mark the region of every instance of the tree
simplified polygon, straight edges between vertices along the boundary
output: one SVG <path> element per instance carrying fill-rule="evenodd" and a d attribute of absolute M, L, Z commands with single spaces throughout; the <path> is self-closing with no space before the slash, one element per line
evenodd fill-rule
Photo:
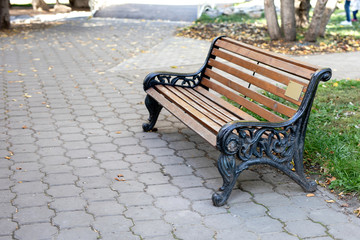
<path fill-rule="evenodd" d="M 267 22 L 268 30 L 269 35 L 272 40 L 277 40 L 281 38 L 281 32 L 277 18 L 277 14 L 274 2 L 274 0 L 265 0 L 264 4 L 265 8 L 264 7 L 265 13 L 265 17 Z"/>
<path fill-rule="evenodd" d="M 294 0 L 281 0 L 281 27 L 284 34 L 284 36 L 285 40 L 290 41 L 295 41 L 296 39 L 296 28 L 295 15 L 295 11 Z"/>
<path fill-rule="evenodd" d="M 32 4 L 34 12 L 35 11 L 49 11 L 50 8 L 49 7 L 45 2 L 44 0 L 32 0 Z"/>
<path fill-rule="evenodd" d="M 10 28 L 10 22 L 9 5 L 9 0 L 0 0 L 0 29 L 6 29 Z"/>
<path fill-rule="evenodd" d="M 296 40 L 296 31 L 295 4 L 299 4 L 293 0 L 281 0 L 281 6 L 280 10 L 281 14 L 281 28 L 282 32 L 279 38 L 278 29 L 277 17 L 274 4 L 274 0 L 265 0 L 265 14 L 267 22 L 269 35 L 272 40 L 276 40 L 280 38 L 283 38 L 288 41 L 292 41 Z M 324 36 L 327 24 L 330 18 L 336 7 L 337 0 L 317 0 L 313 15 L 311 21 L 310 25 L 306 33 L 305 38 L 306 41 L 315 42 L 319 36 Z M 307 4 L 308 0 L 296 0 L 300 2 L 299 8 L 302 8 L 302 10 L 296 10 L 299 14 L 297 18 L 301 19 L 300 26 L 302 26 L 308 22 L 308 15 Z M 304 6 L 301 6 L 301 2 L 303 2 Z"/>
<path fill-rule="evenodd" d="M 82 8 L 88 8 L 89 6 L 89 0 L 71 0 L 69 1 L 71 6 L 73 7 Z"/>
<path fill-rule="evenodd" d="M 295 11 L 296 25 L 297 27 L 301 27 L 303 28 L 308 26 L 309 22 L 309 14 L 311 7 L 310 0 L 295 0 Z"/>

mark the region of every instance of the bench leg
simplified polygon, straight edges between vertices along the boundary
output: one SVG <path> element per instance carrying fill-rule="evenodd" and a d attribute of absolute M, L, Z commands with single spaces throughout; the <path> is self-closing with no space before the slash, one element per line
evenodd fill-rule
<path fill-rule="evenodd" d="M 142 126 L 143 130 L 146 132 L 153 130 L 159 115 L 162 108 L 162 106 L 155 100 L 150 96 L 148 94 L 145 99 L 145 104 L 149 112 L 149 117 L 148 119 L 149 123 L 144 123 Z"/>
<path fill-rule="evenodd" d="M 307 180 L 305 174 L 304 175 L 303 156 L 303 151 L 300 149 L 298 149 L 294 155 L 294 158 L 293 158 L 296 172 L 290 172 L 294 175 L 293 176 L 289 175 L 292 179 L 300 185 L 305 191 L 309 192 L 313 192 L 317 189 L 317 185 L 315 181 L 311 180 Z"/>
<path fill-rule="evenodd" d="M 238 177 L 239 173 L 236 172 L 236 164 L 235 155 L 228 155 L 221 153 L 219 158 L 217 164 L 218 169 L 223 180 L 223 185 L 220 189 L 219 188 L 220 192 L 214 193 L 212 197 L 213 204 L 216 206 L 222 206 L 225 204 L 229 197 L 235 184 Z"/>

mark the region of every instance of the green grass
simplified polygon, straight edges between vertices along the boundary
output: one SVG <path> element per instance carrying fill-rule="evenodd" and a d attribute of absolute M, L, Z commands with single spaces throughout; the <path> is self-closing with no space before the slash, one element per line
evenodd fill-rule
<path fill-rule="evenodd" d="M 245 14 L 222 15 L 221 15 L 215 18 L 212 18 L 208 16 L 205 14 L 204 14 L 198 19 L 197 19 L 195 23 L 256 23 L 254 22 L 261 23 L 266 23 L 265 17 L 263 16 L 260 18 L 251 18 L 249 15 Z"/>
<path fill-rule="evenodd" d="M 352 80 L 341 80 L 343 81 L 331 82 L 320 85 L 317 93 L 308 125 L 305 146 L 305 157 L 307 165 L 319 166 L 320 172 L 323 176 L 328 177 L 332 176 L 337 179 L 331 182 L 330 188 L 336 188 L 342 191 L 351 192 L 360 192 L 360 81 Z"/>
<path fill-rule="evenodd" d="M 333 13 L 329 22 L 327 26 L 327 33 L 333 34 L 337 34 L 341 36 L 353 36 L 358 39 L 360 38 L 360 22 L 354 22 L 353 21 L 352 26 L 344 26 L 340 25 L 341 22 L 345 20 L 344 10 L 337 9 L 334 13 Z M 352 11 L 351 13 L 351 18 L 352 16 Z M 360 15 L 358 12 L 358 16 Z"/>

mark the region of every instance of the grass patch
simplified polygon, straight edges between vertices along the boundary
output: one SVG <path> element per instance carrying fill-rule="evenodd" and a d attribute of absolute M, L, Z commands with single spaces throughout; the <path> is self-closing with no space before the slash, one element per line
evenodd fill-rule
<path fill-rule="evenodd" d="M 266 21 L 264 17 L 255 19 L 244 13 L 238 13 L 240 14 L 226 15 L 221 15 L 215 18 L 212 18 L 205 14 L 202 14 L 200 18 L 195 21 L 196 24 L 216 23 L 253 23 L 258 22 L 265 23 Z"/>
<path fill-rule="evenodd" d="M 360 81 L 353 80 L 333 81 L 320 85 L 317 93 L 308 125 L 305 146 L 305 154 L 304 159 L 307 166 L 318 166 L 319 173 L 326 177 L 334 177 L 335 180 L 330 183 L 329 187 L 348 192 L 360 192 Z"/>

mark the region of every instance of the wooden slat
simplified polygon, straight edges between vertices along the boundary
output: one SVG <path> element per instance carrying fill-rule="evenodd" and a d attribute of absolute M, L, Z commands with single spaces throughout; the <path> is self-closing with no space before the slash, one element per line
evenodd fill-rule
<path fill-rule="evenodd" d="M 219 118 L 221 115 L 225 121 L 226 118 L 227 122 L 228 122 L 236 120 L 241 120 L 243 119 L 238 116 L 237 116 L 230 111 L 219 104 L 219 100 L 223 100 L 218 97 L 214 98 L 209 97 L 208 94 L 210 94 L 209 91 L 205 90 L 205 92 L 203 92 L 203 94 L 199 92 L 199 89 L 203 89 L 202 87 L 198 87 L 194 89 L 184 88 L 184 91 L 186 91 L 193 95 L 192 96 L 197 98 L 205 104 L 210 107 L 216 112 L 219 114 Z"/>
<path fill-rule="evenodd" d="M 282 58 L 276 55 L 272 54 L 265 54 L 264 51 L 254 51 L 251 49 L 247 48 L 243 45 L 236 43 L 222 40 L 218 40 L 215 45 L 248 58 L 261 62 L 265 64 L 282 70 L 307 79 L 310 80 L 312 75 L 317 69 L 312 69 L 314 68 L 309 69 L 303 66 L 295 64 L 295 62 L 291 61 L 286 61 Z"/>
<path fill-rule="evenodd" d="M 215 95 L 211 93 L 207 90 L 200 86 L 195 88 L 197 92 L 201 93 L 204 96 L 213 101 L 218 103 L 219 105 L 223 107 L 227 110 L 233 114 L 238 117 L 239 120 L 252 121 L 258 121 L 256 118 L 243 111 L 239 109 L 222 99 Z"/>
<path fill-rule="evenodd" d="M 186 112 L 196 119 L 204 125 L 211 131 L 214 133 L 217 133 L 221 127 L 222 126 L 218 124 L 213 121 L 202 113 L 197 110 L 189 104 L 185 102 L 180 98 L 169 90 L 164 86 L 160 85 L 156 85 L 155 87 L 159 92 L 164 93 L 164 96 L 170 101 L 177 105 L 179 108 L 183 109 L 183 112 Z"/>
<path fill-rule="evenodd" d="M 239 41 L 229 38 L 223 38 L 223 40 L 240 46 L 247 48 L 253 51 L 259 52 L 273 58 L 277 58 L 290 63 L 298 66 L 304 68 L 306 68 L 313 71 L 316 71 L 321 68 L 320 67 L 316 65 L 311 64 L 297 60 L 293 58 L 285 57 L 287 56 L 282 55 L 262 49 L 258 47 L 253 46 Z"/>
<path fill-rule="evenodd" d="M 182 89 L 181 87 L 165 86 L 166 90 L 167 89 L 178 96 L 181 99 L 188 104 L 201 113 L 206 116 L 213 121 L 221 126 L 227 123 L 229 121 L 226 121 L 216 116 L 213 112 L 208 110 L 207 108 L 200 104 L 192 98 L 190 98 L 180 90 Z"/>
<path fill-rule="evenodd" d="M 260 74 L 271 79 L 279 82 L 285 85 L 289 85 L 290 81 L 296 82 L 304 86 L 303 92 L 304 91 L 305 93 L 308 82 L 304 82 L 286 75 L 280 73 L 265 67 L 261 66 L 261 65 L 250 62 L 230 54 L 218 49 L 214 48 L 212 52 L 212 54 L 216 56 L 226 60 L 239 66 L 246 68 L 255 73 Z"/>
<path fill-rule="evenodd" d="M 271 122 L 280 122 L 284 120 L 284 119 L 277 115 L 271 112 L 252 102 L 246 99 L 223 87 L 214 81 L 210 81 L 209 79 L 205 78 L 202 79 L 202 84 L 205 86 L 210 88 L 232 100 L 243 106 L 256 114 Z"/>
<path fill-rule="evenodd" d="M 212 102 L 204 97 L 200 94 L 195 91 L 194 89 L 190 88 L 175 87 L 175 89 L 176 89 L 181 92 L 188 97 L 208 111 L 215 115 L 218 118 L 222 120 L 223 124 L 235 120 L 234 118 L 232 119 L 230 118 L 225 114 L 223 112 L 224 109 L 220 108 L 216 103 Z"/>
<path fill-rule="evenodd" d="M 243 72 L 239 70 L 220 62 L 213 59 L 209 59 L 208 65 L 216 68 L 232 75 L 250 83 L 260 88 L 278 96 L 286 100 L 295 104 L 299 105 L 299 101 L 296 100 L 286 96 L 285 94 L 285 90 L 266 81 L 249 74 Z"/>
<path fill-rule="evenodd" d="M 292 117 L 296 112 L 296 110 L 265 96 L 254 91 L 248 88 L 244 87 L 237 83 L 227 78 L 226 78 L 215 72 L 210 69 L 205 70 L 205 75 L 215 80 L 236 91 L 244 95 L 245 96 L 250 98 L 257 102 L 262 104 L 267 107 L 268 107 L 277 112 L 285 115 L 289 117 Z"/>
<path fill-rule="evenodd" d="M 208 141 L 211 145 L 215 147 L 216 145 L 216 135 L 208 129 L 194 119 L 190 116 L 182 111 L 178 106 L 172 103 L 159 93 L 153 88 L 151 88 L 146 91 L 149 95 L 155 99 L 166 109 L 170 112 L 177 118 L 200 135 L 203 138 Z"/>

